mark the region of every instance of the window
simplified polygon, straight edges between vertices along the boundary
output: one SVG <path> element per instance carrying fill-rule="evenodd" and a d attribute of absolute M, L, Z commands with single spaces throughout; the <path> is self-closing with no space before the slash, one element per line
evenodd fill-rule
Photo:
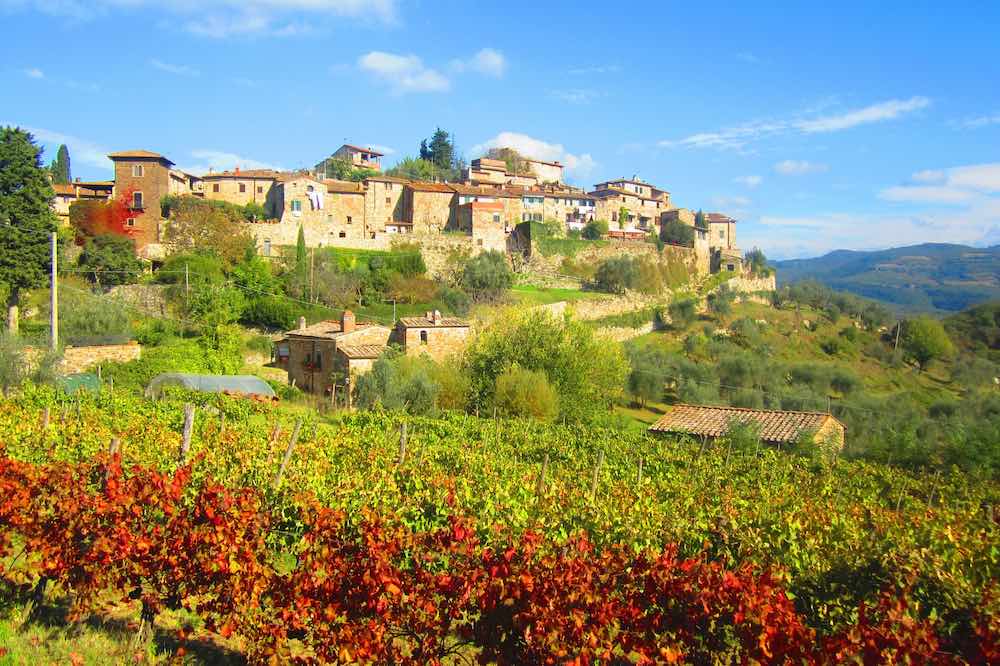
<path fill-rule="evenodd" d="M 126 225 L 129 227 L 134 227 L 135 225 L 135 218 L 128 218 L 126 221 Z"/>
<path fill-rule="evenodd" d="M 484 243 L 483 239 L 478 239 L 477 243 L 479 246 L 483 246 L 484 244 Z"/>
<path fill-rule="evenodd" d="M 498 214 L 494 214 L 493 217 L 493 222 L 496 223 L 500 223 L 501 221 L 501 216 Z"/>
<path fill-rule="evenodd" d="M 730 271 L 734 271 L 735 269 L 735 265 L 733 264 L 728 264 L 727 266 L 727 270 Z"/>
<path fill-rule="evenodd" d="M 342 231 L 340 231 L 339 234 L 339 238 L 346 238 L 346 232 Z"/>
<path fill-rule="evenodd" d="M 132 165 L 132 176 L 136 178 L 140 178 L 144 176 L 144 167 L 141 165 Z"/>
<path fill-rule="evenodd" d="M 263 186 L 257 186 L 257 192 L 258 194 L 262 194 L 263 192 Z"/>
<path fill-rule="evenodd" d="M 391 205 L 391 197 L 386 197 L 386 205 Z"/>
<path fill-rule="evenodd" d="M 420 340 L 421 344 L 427 344 L 428 342 L 428 333 L 426 330 L 422 330 L 421 332 L 420 330 Z"/>
<path fill-rule="evenodd" d="M 142 192 L 133 192 L 133 208 L 138 209 L 143 209 L 143 196 Z"/>
<path fill-rule="evenodd" d="M 301 212 L 302 206 L 302 202 L 299 200 L 292 200 L 291 204 L 291 208 L 292 212 Z"/>
<path fill-rule="evenodd" d="M 719 230 L 719 239 L 724 239 L 725 237 L 725 231 L 723 230 Z"/>
<path fill-rule="evenodd" d="M 352 218 L 351 216 L 347 216 L 346 220 L 347 222 L 347 224 L 352 224 Z"/>
<path fill-rule="evenodd" d="M 612 214 L 612 221 L 614 222 L 618 221 L 618 213 L 615 211 L 613 211 Z"/>
<path fill-rule="evenodd" d="M 213 192 L 217 192 L 216 193 L 220 191 L 220 184 L 216 183 L 214 184 L 213 185 Z"/>
<path fill-rule="evenodd" d="M 239 186 L 239 192 L 241 193 L 245 193 L 246 191 L 246 184 L 244 183 L 240 183 Z"/>
<path fill-rule="evenodd" d="M 263 243 L 263 255 L 268 258 L 271 254 L 271 239 L 265 239 Z"/>

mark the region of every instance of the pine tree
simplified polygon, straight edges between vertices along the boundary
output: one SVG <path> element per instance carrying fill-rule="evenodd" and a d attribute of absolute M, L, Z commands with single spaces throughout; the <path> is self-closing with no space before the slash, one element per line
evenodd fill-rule
<path fill-rule="evenodd" d="M 56 230 L 56 218 L 50 208 L 50 203 L 54 196 L 47 171 L 42 162 L 42 149 L 36 145 L 31 134 L 19 128 L 0 127 L 0 283 L 7 289 L 8 327 L 15 334 L 18 327 L 18 309 L 22 292 L 45 285 L 50 264 L 49 234 Z"/>
<path fill-rule="evenodd" d="M 63 144 L 59 147 L 55 160 L 51 163 L 50 170 L 52 174 L 52 182 L 58 184 L 67 184 L 72 181 L 70 156 L 67 145 Z"/>
<path fill-rule="evenodd" d="M 448 132 L 438 127 L 430 140 L 429 147 L 430 159 L 440 170 L 451 170 L 454 164 L 455 150 L 452 140 Z"/>

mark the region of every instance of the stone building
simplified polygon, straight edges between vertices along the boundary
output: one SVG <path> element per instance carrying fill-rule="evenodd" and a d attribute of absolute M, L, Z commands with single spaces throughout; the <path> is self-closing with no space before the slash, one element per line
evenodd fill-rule
<path fill-rule="evenodd" d="M 540 181 L 534 173 L 514 174 L 507 171 L 507 165 L 505 161 L 482 157 L 472 161 L 465 174 L 465 184 L 476 186 L 480 185 L 493 186 L 501 186 L 510 185 L 522 187 L 535 187 Z"/>
<path fill-rule="evenodd" d="M 544 184 L 562 184 L 564 175 L 564 167 L 560 162 L 556 161 L 551 162 L 529 158 L 523 159 L 528 165 L 533 173 L 537 178 L 538 182 Z"/>
<path fill-rule="evenodd" d="M 422 182 L 408 182 L 403 189 L 403 218 L 409 221 L 415 234 L 429 235 L 458 228 L 455 208 L 456 192 L 452 186 L 444 183 Z"/>
<path fill-rule="evenodd" d="M 343 159 L 349 162 L 356 168 L 371 169 L 381 171 L 381 158 L 385 155 L 370 148 L 364 148 L 349 144 L 344 144 L 331 156 L 335 159 Z"/>
<path fill-rule="evenodd" d="M 403 196 L 404 186 L 410 182 L 404 179 L 387 176 L 376 176 L 365 180 L 366 191 L 365 202 L 365 227 L 368 234 L 383 230 L 387 233 L 412 233 L 413 224 L 403 216 Z"/>
<path fill-rule="evenodd" d="M 406 354 L 411 355 L 425 354 L 438 361 L 461 352 L 467 343 L 470 331 L 469 323 L 463 319 L 442 316 L 441 312 L 436 310 L 419 317 L 404 317 L 399 319 L 396 326 L 396 340 L 402 344 Z"/>
<path fill-rule="evenodd" d="M 246 205 L 250 203 L 257 203 L 265 207 L 271 196 L 271 190 L 282 173 L 269 169 L 241 170 L 237 166 L 233 171 L 209 172 L 201 177 L 200 192 L 206 199 L 219 200 L 238 205 Z"/>
<path fill-rule="evenodd" d="M 708 236 L 711 253 L 711 271 L 716 272 L 724 270 L 732 272 L 740 272 L 742 268 L 742 256 L 736 242 L 736 220 L 721 213 L 706 213 L 705 218 L 708 228 Z"/>
<path fill-rule="evenodd" d="M 114 186 L 114 181 L 83 182 L 78 179 L 72 183 L 62 184 L 57 183 L 53 184 L 55 196 L 51 203 L 52 210 L 58 217 L 61 225 L 69 225 L 69 209 L 72 204 L 83 200 L 105 201 L 110 200 Z"/>
<path fill-rule="evenodd" d="M 610 230 L 614 230 L 631 233 L 641 231 L 647 233 L 659 224 L 663 213 L 671 208 L 669 192 L 633 178 L 598 183 L 590 194 L 596 198 L 596 217 L 608 221 Z M 620 219 L 622 206 L 627 210 L 627 219 Z"/>
<path fill-rule="evenodd" d="M 355 315 L 346 309 L 339 320 L 329 320 L 306 326 L 304 318 L 300 319 L 299 328 L 287 332 L 284 339 L 278 342 L 278 364 L 286 369 L 289 381 L 304 391 L 320 395 L 329 394 L 340 373 L 340 382 L 351 369 L 349 355 L 353 352 L 339 353 L 341 349 L 363 346 L 377 346 L 383 349 L 388 345 L 392 330 L 380 324 L 356 322 Z M 353 368 L 358 371 L 360 365 Z"/>
<path fill-rule="evenodd" d="M 158 153 L 142 150 L 114 152 L 108 155 L 113 163 L 115 172 L 113 198 L 130 191 L 131 198 L 130 207 L 133 213 L 126 223 L 132 229 L 138 255 L 148 258 L 158 258 L 164 253 L 161 245 L 162 221 L 160 202 L 163 197 L 172 194 L 190 194 L 197 178 L 173 168 L 174 163 Z"/>

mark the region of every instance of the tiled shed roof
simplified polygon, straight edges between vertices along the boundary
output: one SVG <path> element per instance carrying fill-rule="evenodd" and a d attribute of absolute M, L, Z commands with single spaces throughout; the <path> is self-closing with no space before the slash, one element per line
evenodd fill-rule
<path fill-rule="evenodd" d="M 321 338 L 328 339 L 336 339 L 342 336 L 351 334 L 343 334 L 340 321 L 334 320 L 325 320 L 300 329 L 291 330 L 286 332 L 286 336 L 293 337 Z M 376 324 L 358 322 L 355 326 L 354 331 L 360 330 L 378 325 Z"/>
<path fill-rule="evenodd" d="M 721 223 L 725 223 L 736 222 L 736 220 L 726 215 L 719 213 L 706 213 L 705 215 L 706 221 L 710 222 Z"/>
<path fill-rule="evenodd" d="M 250 169 L 244 170 L 213 172 L 206 173 L 199 177 L 203 180 L 207 180 L 225 178 L 231 178 L 238 179 L 242 178 L 251 179 L 276 179 L 285 173 L 279 171 L 268 169 Z"/>
<path fill-rule="evenodd" d="M 431 319 L 424 316 L 418 316 L 414 317 L 400 317 L 399 322 L 403 327 L 414 328 L 454 327 L 468 327 L 469 323 L 465 320 L 453 317 L 442 317 L 436 325 Z"/>
<path fill-rule="evenodd" d="M 384 154 L 375 150 L 371 148 L 365 148 L 350 144 L 344 144 L 341 149 L 346 148 L 359 152 L 368 153 L 377 156 L 384 156 Z"/>
<path fill-rule="evenodd" d="M 357 194 L 364 194 L 365 189 L 363 183 L 358 182 L 334 180 L 332 179 L 326 179 L 322 181 L 326 187 L 328 193 Z"/>
<path fill-rule="evenodd" d="M 759 427 L 761 440 L 768 442 L 793 442 L 804 432 L 817 430 L 825 424 L 828 419 L 836 420 L 831 415 L 821 412 L 804 412 L 677 404 L 648 429 L 652 432 L 685 433 L 699 436 L 718 437 L 727 433 L 732 422 L 744 424 L 755 424 Z"/>
<path fill-rule="evenodd" d="M 355 345 L 351 346 L 339 346 L 338 351 L 350 359 L 373 359 L 378 357 L 387 349 L 387 345 Z"/>
<path fill-rule="evenodd" d="M 455 194 L 455 189 L 449 184 L 424 181 L 411 181 L 406 186 L 415 191 L 425 192 L 442 193 Z"/>

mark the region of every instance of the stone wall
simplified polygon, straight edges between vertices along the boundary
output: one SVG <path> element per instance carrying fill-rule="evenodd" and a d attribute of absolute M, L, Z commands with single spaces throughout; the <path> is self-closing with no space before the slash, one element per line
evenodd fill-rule
<path fill-rule="evenodd" d="M 600 337 L 618 342 L 624 342 L 652 332 L 657 329 L 656 325 L 652 322 L 640 327 L 635 328 L 629 327 L 603 327 L 598 329 L 597 333 Z"/>
<path fill-rule="evenodd" d="M 606 298 L 587 300 L 581 300 L 570 304 L 569 308 L 576 319 L 583 320 L 595 320 L 648 308 L 666 302 L 670 301 L 670 294 L 646 295 L 635 292 L 630 292 L 622 296 L 610 296 Z"/>
<path fill-rule="evenodd" d="M 275 177 L 260 178 L 262 177 L 213 174 L 209 173 L 202 177 L 202 190 L 204 199 L 219 200 L 238 205 L 245 205 L 254 201 L 262 206 L 267 203 L 271 194 L 271 190 L 275 183 Z M 242 185 L 243 191 L 239 191 Z"/>
<path fill-rule="evenodd" d="M 136 284 L 114 286 L 107 295 L 127 306 L 138 310 L 151 316 L 161 316 L 166 314 L 166 295 L 167 285 Z"/>
<path fill-rule="evenodd" d="M 730 279 L 726 283 L 732 291 L 739 293 L 749 293 L 765 291 L 775 291 L 776 287 L 776 275 L 772 273 L 769 277 L 740 276 Z"/>
<path fill-rule="evenodd" d="M 97 365 L 110 362 L 127 362 L 141 358 L 141 346 L 134 341 L 128 343 L 116 345 L 82 346 L 78 347 L 68 346 L 64 348 L 62 360 L 58 369 L 61 374 L 73 374 L 87 371 Z M 37 363 L 44 349 L 27 347 L 25 351 L 28 365 L 33 368 Z"/>

